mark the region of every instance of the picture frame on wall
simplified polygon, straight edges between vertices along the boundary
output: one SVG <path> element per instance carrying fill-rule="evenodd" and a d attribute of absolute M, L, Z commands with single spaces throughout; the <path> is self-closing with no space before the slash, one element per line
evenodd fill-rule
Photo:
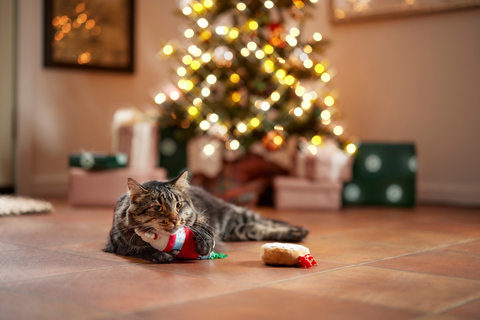
<path fill-rule="evenodd" d="M 330 0 L 332 22 L 335 24 L 341 24 L 351 22 L 374 20 L 380 19 L 431 13 L 443 12 L 447 11 L 480 8 L 480 0 Z"/>
<path fill-rule="evenodd" d="M 110 71 L 133 73 L 134 69 L 134 0 L 44 0 L 44 67 Z"/>

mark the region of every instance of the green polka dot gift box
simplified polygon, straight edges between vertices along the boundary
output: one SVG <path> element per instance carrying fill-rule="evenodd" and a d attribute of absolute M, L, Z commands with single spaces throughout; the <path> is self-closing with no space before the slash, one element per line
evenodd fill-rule
<path fill-rule="evenodd" d="M 399 206 L 414 206 L 415 202 L 415 189 L 417 166 L 417 160 L 414 144 L 408 144 L 364 143 L 362 143 L 358 148 L 353 167 L 353 178 L 351 182 L 345 184 L 343 192 L 343 205 L 376 205 Z"/>

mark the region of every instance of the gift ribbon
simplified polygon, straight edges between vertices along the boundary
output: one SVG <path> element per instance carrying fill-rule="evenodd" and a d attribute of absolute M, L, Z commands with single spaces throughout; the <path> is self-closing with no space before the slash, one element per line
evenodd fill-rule
<path fill-rule="evenodd" d="M 307 268 L 309 268 L 315 265 L 316 266 L 318 266 L 317 262 L 315 260 L 310 254 L 306 254 L 305 256 L 299 256 L 301 266 L 306 269 Z"/>

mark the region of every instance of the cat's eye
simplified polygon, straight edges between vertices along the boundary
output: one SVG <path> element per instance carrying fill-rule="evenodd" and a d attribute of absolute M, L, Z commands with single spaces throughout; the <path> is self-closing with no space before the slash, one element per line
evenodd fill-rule
<path fill-rule="evenodd" d="M 156 206 L 153 207 L 155 211 L 160 211 L 161 210 L 161 206 L 156 205 Z"/>
<path fill-rule="evenodd" d="M 177 202 L 176 207 L 178 209 L 180 209 L 182 207 L 182 203 L 181 202 Z"/>

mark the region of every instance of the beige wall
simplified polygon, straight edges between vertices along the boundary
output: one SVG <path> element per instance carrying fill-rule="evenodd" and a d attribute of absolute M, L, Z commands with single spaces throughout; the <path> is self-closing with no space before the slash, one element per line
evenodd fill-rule
<path fill-rule="evenodd" d="M 480 30 L 480 10 L 337 26 L 332 26 L 327 20 L 326 3 L 321 1 L 317 7 L 318 18 L 308 24 L 307 34 L 317 30 L 332 39 L 333 45 L 327 54 L 337 71 L 334 81 L 341 94 L 339 102 L 349 123 L 348 130 L 362 139 L 372 141 L 413 141 L 417 144 L 420 163 L 419 182 L 419 198 L 425 200 L 480 204 L 480 144 L 473 139 L 480 135 L 478 121 L 480 117 L 480 61 L 480 43 L 477 30 Z M 18 188 L 21 193 L 34 195 L 65 194 L 67 183 L 67 154 L 82 148 L 89 150 L 110 150 L 109 123 L 114 110 L 126 104 L 142 107 L 150 103 L 150 94 L 168 75 L 167 64 L 157 61 L 155 55 L 161 41 L 180 37 L 183 21 L 173 16 L 174 1 L 143 0 L 137 2 L 136 74 L 124 75 L 51 69 L 41 67 L 41 11 L 40 1 L 19 0 L 19 66 L 18 70 L 19 140 L 17 155 Z"/>
<path fill-rule="evenodd" d="M 13 186 L 13 144 L 12 127 L 14 96 L 14 18 L 14 0 L 4 0 L 0 2 L 0 31 L 0 62 L 0 187 L 9 187 Z"/>

